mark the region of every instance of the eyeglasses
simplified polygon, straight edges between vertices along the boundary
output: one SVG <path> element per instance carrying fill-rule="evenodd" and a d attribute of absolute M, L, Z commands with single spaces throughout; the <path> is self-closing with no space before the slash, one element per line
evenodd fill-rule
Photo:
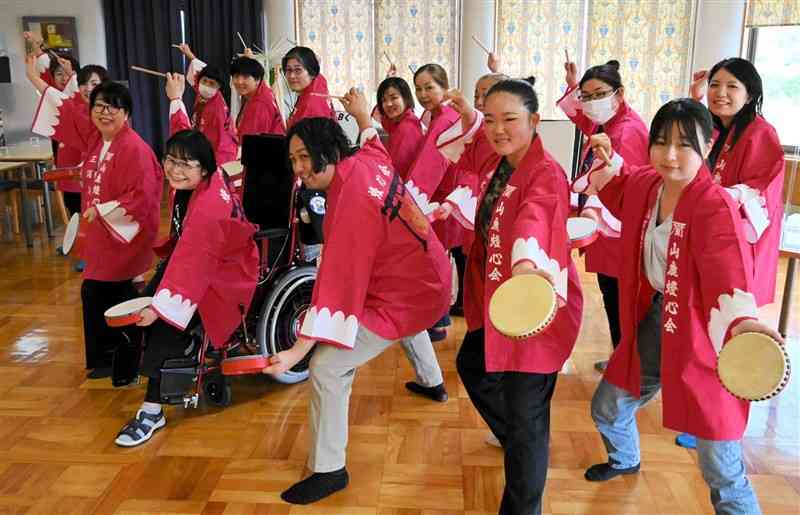
<path fill-rule="evenodd" d="M 113 115 L 115 115 L 119 112 L 121 108 L 119 107 L 108 104 L 94 103 L 96 104 L 92 107 L 92 111 L 97 114 L 101 114 L 106 113 Z"/>
<path fill-rule="evenodd" d="M 613 89 L 611 90 L 599 91 L 591 94 L 587 94 L 581 93 L 578 98 L 582 102 L 587 102 L 602 99 L 611 96 L 618 91 Z"/>
<path fill-rule="evenodd" d="M 164 167 L 179 171 L 183 173 L 186 173 L 194 169 L 199 169 L 201 164 L 197 161 L 186 161 L 177 159 L 171 156 L 166 156 L 163 161 Z"/>
<path fill-rule="evenodd" d="M 284 71 L 284 75 L 288 76 L 291 75 L 299 75 L 306 71 L 306 69 L 302 67 L 296 67 L 292 68 L 285 68 Z"/>

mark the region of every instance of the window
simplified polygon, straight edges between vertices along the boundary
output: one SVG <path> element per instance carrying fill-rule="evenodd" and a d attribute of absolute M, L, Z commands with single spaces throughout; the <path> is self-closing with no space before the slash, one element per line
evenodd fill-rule
<path fill-rule="evenodd" d="M 768 26 L 749 28 L 747 57 L 755 66 L 761 76 L 764 89 L 762 112 L 764 118 L 776 128 L 781 142 L 787 150 L 794 153 L 800 148 L 800 126 L 797 122 L 800 117 L 800 25 Z"/>
<path fill-rule="evenodd" d="M 658 0 L 642 1 L 620 0 L 568 0 L 556 2 L 549 0 L 499 0 L 498 23 L 499 47 L 506 71 L 515 76 L 535 75 L 537 79 L 536 90 L 540 97 L 541 112 L 544 119 L 566 119 L 554 105 L 565 89 L 563 64 L 565 47 L 581 70 L 614 59 L 619 61 L 627 101 L 648 124 L 659 107 L 670 98 L 685 96 L 688 86 L 695 1 L 691 0 Z"/>
<path fill-rule="evenodd" d="M 313 49 L 320 59 L 322 72 L 325 76 L 332 94 L 342 94 L 346 88 L 354 86 L 365 88 L 368 98 L 372 98 L 389 65 L 384 56 L 385 51 L 398 68 L 398 75 L 406 79 L 412 87 L 413 71 L 425 63 L 436 62 L 446 68 L 452 87 L 457 83 L 460 0 L 298 0 L 300 43 Z"/>

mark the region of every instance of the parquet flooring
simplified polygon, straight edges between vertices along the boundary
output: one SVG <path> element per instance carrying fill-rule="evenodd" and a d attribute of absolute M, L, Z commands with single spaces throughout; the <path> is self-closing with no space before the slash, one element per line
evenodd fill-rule
<path fill-rule="evenodd" d="M 497 513 L 503 482 L 502 453 L 484 442 L 487 431 L 458 380 L 454 360 L 465 325 L 457 318 L 447 340 L 436 347 L 451 400 L 440 405 L 409 394 L 402 385 L 414 375 L 399 347 L 391 349 L 357 373 L 351 402 L 349 460 L 351 487 L 318 504 L 302 507 L 283 504 L 278 493 L 301 477 L 308 448 L 306 419 L 309 385 L 282 386 L 252 375 L 233 380 L 233 405 L 223 410 L 202 405 L 198 409 L 167 408 L 168 425 L 143 447 L 122 450 L 112 443 L 116 432 L 142 402 L 144 386 L 114 389 L 108 380 L 85 380 L 78 275 L 72 271 L 72 260 L 54 255 L 59 238 L 48 241 L 39 231 L 35 247 L 28 250 L 19 240 L 0 244 L 0 514 L 87 514 L 324 515 L 480 515 Z M 600 376 L 591 366 L 609 353 L 607 328 L 598 290 L 591 276 L 584 275 L 585 315 L 580 339 L 558 382 L 553 404 L 551 458 L 544 508 L 545 514 L 642 515 L 687 515 L 712 513 L 693 452 L 674 446 L 675 433 L 661 428 L 660 401 L 653 402 L 639 414 L 643 456 L 642 473 L 599 484 L 584 481 L 584 468 L 605 459 L 603 446 L 589 416 L 589 402 Z M 786 391 L 771 401 L 754 404 L 745 441 L 747 467 L 766 515 L 800 514 L 800 389 L 796 376 Z M 800 363 L 800 291 L 796 293 L 789 349 L 795 363 Z M 777 306 L 766 312 L 776 320 Z M 782 288 L 785 260 L 778 279 Z"/>

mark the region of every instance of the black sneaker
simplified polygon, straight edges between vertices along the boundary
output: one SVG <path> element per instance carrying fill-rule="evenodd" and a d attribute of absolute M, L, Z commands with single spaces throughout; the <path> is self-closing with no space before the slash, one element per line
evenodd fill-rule
<path fill-rule="evenodd" d="M 307 478 L 295 484 L 281 494 L 281 498 L 286 502 L 292 504 L 311 504 L 327 497 L 347 487 L 349 482 L 349 475 L 345 467 L 336 471 L 324 473 L 314 473 Z"/>
<path fill-rule="evenodd" d="M 437 402 L 446 402 L 448 399 L 448 395 L 445 388 L 444 383 L 431 387 L 427 387 L 414 382 L 405 382 L 405 387 L 412 392 L 425 396 Z"/>
<path fill-rule="evenodd" d="M 626 468 L 614 468 L 608 463 L 604 463 L 594 465 L 588 468 L 585 473 L 584 476 L 586 480 L 596 482 L 606 481 L 614 478 L 620 475 L 626 475 L 638 473 L 640 469 L 640 464 Z"/>

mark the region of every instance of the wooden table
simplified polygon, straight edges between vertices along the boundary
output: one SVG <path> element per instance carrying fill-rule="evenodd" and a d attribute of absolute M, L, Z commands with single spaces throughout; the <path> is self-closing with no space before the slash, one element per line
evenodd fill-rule
<path fill-rule="evenodd" d="M 38 181 L 42 179 L 42 174 L 48 163 L 53 160 L 52 150 L 50 140 L 46 138 L 38 138 L 38 144 L 33 144 L 29 141 L 19 143 L 0 148 L 0 163 L 8 162 L 17 163 L 28 163 L 34 166 L 35 176 Z M 27 177 L 23 170 L 20 174 L 20 182 L 22 193 L 22 199 L 21 218 L 28 248 L 33 246 L 31 224 L 25 204 L 27 200 Z M 53 223 L 48 183 L 42 181 L 42 188 L 45 207 L 45 223 L 48 237 L 53 238 Z"/>

